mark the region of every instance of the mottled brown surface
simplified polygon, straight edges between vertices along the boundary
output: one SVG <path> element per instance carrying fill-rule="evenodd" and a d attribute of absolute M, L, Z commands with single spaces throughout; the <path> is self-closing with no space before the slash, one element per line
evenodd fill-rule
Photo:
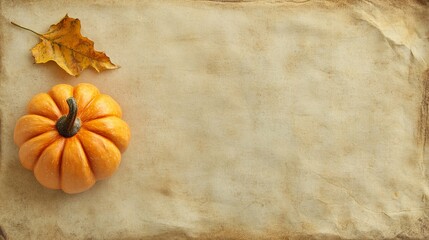
<path fill-rule="evenodd" d="M 429 238 L 428 199 L 428 113 L 429 11 L 426 1 L 216 1 L 4 1 L 0 2 L 1 15 L 0 48 L 1 63 L 0 90 L 0 227 L 0 238 L 23 239 L 424 239 Z M 20 166 L 17 147 L 13 143 L 13 128 L 32 95 L 46 91 L 59 82 L 73 84 L 90 82 L 119 102 L 132 131 L 132 139 L 118 171 L 112 178 L 98 183 L 89 191 L 75 195 L 45 189 L 38 184 L 31 172 Z M 94 40 L 96 49 L 104 49 L 120 69 L 99 74 L 88 70 L 78 78 L 69 76 L 54 64 L 34 65 L 29 49 L 39 41 L 36 36 L 11 25 L 10 20 L 42 33 L 66 14 L 82 21 L 82 34 Z"/>

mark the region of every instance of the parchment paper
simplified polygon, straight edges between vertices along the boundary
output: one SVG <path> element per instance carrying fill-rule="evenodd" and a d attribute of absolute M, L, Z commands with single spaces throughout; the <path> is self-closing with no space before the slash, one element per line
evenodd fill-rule
<path fill-rule="evenodd" d="M 428 171 L 428 115 L 429 9 L 427 1 L 185 1 L 11 1 L 1 0 L 1 90 L 0 225 L 8 239 L 401 239 L 429 239 Z M 25 113 L 26 105 L 32 96 L 60 83 L 75 84 L 88 81 L 119 102 L 132 131 L 132 140 L 117 173 L 109 179 L 99 182 L 89 191 L 75 195 L 43 188 L 18 160 L 18 149 L 13 143 L 13 129 L 17 119 Z M 77 78 L 69 76 L 53 63 L 36 66 L 29 51 L 38 41 L 37 36 L 11 25 L 10 20 L 42 33 L 67 14 L 82 21 L 82 34 L 94 40 L 96 49 L 105 51 L 122 68 L 98 74 L 90 69 Z"/>

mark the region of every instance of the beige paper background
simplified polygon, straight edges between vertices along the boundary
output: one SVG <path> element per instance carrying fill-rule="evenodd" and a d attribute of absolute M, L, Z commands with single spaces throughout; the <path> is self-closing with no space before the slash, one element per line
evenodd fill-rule
<path fill-rule="evenodd" d="M 426 1 L 256 1 L 252 2 L 218 1 L 3 1 L 1 5 L 1 59 L 0 98 L 1 104 L 0 225 L 8 239 L 173 239 L 364 239 L 429 238 L 429 229 L 427 133 L 427 89 L 429 53 L 429 9 Z M 30 172 L 20 166 L 17 147 L 13 143 L 13 128 L 17 119 L 25 113 L 25 107 L 32 95 L 47 91 L 57 83 L 75 84 L 80 82 L 92 83 L 119 102 L 132 131 L 132 139 L 118 171 L 112 178 L 99 182 L 90 190 L 81 194 L 71 195 L 41 187 Z M 29 49 L 38 42 L 37 36 L 10 25 L 10 20 L 40 32 L 46 31 L 49 25 L 57 22 L 67 13 L 82 20 L 82 34 L 94 40 L 96 49 L 105 51 L 121 69 L 98 74 L 89 69 L 77 78 L 69 76 L 54 64 L 34 65 Z"/>

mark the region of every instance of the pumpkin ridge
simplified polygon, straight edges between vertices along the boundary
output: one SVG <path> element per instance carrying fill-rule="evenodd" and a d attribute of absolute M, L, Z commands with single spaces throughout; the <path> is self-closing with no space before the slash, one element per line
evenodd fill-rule
<path fill-rule="evenodd" d="M 61 186 L 62 191 L 70 194 L 77 193 L 88 190 L 90 188 L 96 183 L 96 179 L 87 161 L 83 159 L 87 157 L 84 152 L 81 144 L 78 138 L 75 136 L 66 139 L 65 147 L 63 152 L 62 161 L 62 174 L 61 179 L 62 183 Z M 81 171 L 86 171 L 83 175 Z M 75 169 L 77 165 L 78 169 Z"/>
<path fill-rule="evenodd" d="M 55 122 L 57 119 L 50 118 L 50 117 L 38 114 L 33 113 L 30 113 L 26 115 L 34 115 L 45 118 L 51 121 Z"/>
<path fill-rule="evenodd" d="M 86 121 L 81 121 L 83 122 L 82 126 L 83 126 L 85 122 L 89 122 L 94 120 L 98 120 L 102 118 L 111 117 L 115 117 L 120 118 L 116 115 L 112 114 L 106 114 L 108 115 L 104 115 L 94 118 L 84 120 Z"/>
<path fill-rule="evenodd" d="M 85 126 L 85 129 L 102 136 L 111 141 L 120 151 L 122 154 L 126 150 L 129 142 L 131 133 L 128 124 L 121 118 L 115 115 L 116 116 L 109 116 L 88 121 L 83 123 L 83 126 Z"/>
<path fill-rule="evenodd" d="M 116 116 L 121 118 L 122 116 L 122 110 L 118 102 L 117 102 L 110 96 L 109 95 L 100 93 L 96 98 L 94 98 L 92 102 L 86 107 L 85 111 L 81 111 L 80 119 L 84 122 L 104 117 L 109 116 Z"/>
<path fill-rule="evenodd" d="M 41 133 L 31 137 L 26 141 L 21 144 L 22 145 L 18 147 L 20 147 L 26 143 L 26 142 L 38 137 L 48 132 L 43 132 Z M 56 131 L 56 129 L 54 128 L 51 130 L 49 131 Z"/>
<path fill-rule="evenodd" d="M 55 125 L 55 120 L 52 119 L 48 117 L 42 115 L 31 113 L 30 114 L 26 114 L 26 116 L 36 116 L 41 117 L 53 122 L 53 125 Z"/>
<path fill-rule="evenodd" d="M 52 118 L 45 115 L 36 114 L 29 110 L 30 105 L 27 106 L 27 108 L 29 112 L 29 114 L 36 115 L 47 118 L 53 121 L 57 121 L 58 118 L 61 117 L 61 111 L 57 104 L 49 93 L 40 93 L 44 95 L 46 94 L 46 96 L 50 98 L 55 105 L 57 111 L 60 115 L 59 117 L 57 114 L 53 114 L 56 115 L 55 118 Z M 31 102 L 33 99 L 29 102 L 31 103 Z M 54 111 L 53 111 L 54 113 L 56 112 Z"/>
<path fill-rule="evenodd" d="M 80 107 L 80 114 L 82 114 L 86 109 L 86 108 L 90 106 L 93 102 L 100 94 L 99 92 L 98 94 L 93 97 L 84 107 Z M 76 98 L 75 93 L 75 89 L 77 88 L 74 88 L 73 91 L 73 97 Z M 79 103 L 77 103 L 78 105 L 79 107 Z M 80 117 L 79 115 L 78 117 Z"/>
<path fill-rule="evenodd" d="M 52 99 L 55 104 L 61 115 L 60 117 L 64 115 L 61 110 L 61 105 L 55 101 L 55 100 L 51 95 L 51 91 L 50 91 L 47 93 L 50 98 Z"/>
<path fill-rule="evenodd" d="M 41 115 L 35 114 L 29 114 L 24 116 L 35 116 L 44 118 L 50 121 L 52 121 L 52 130 L 48 130 L 50 131 L 52 131 L 56 130 L 55 127 L 55 121 L 54 121 L 51 119 L 47 117 Z M 40 133 L 35 135 L 28 138 L 26 141 L 22 142 L 22 144 L 18 145 L 19 147 L 23 145 L 24 143 L 28 141 L 45 133 L 47 132 L 42 132 Z"/>
<path fill-rule="evenodd" d="M 62 168 L 63 156 L 64 150 L 66 143 L 67 139 L 64 139 L 63 145 L 60 156 L 58 164 L 59 168 L 58 170 L 59 172 L 58 177 L 59 175 L 59 185 L 61 190 L 62 188 Z"/>
<path fill-rule="evenodd" d="M 62 116 L 68 113 L 68 107 L 66 103 L 67 99 L 73 96 L 73 86 L 72 86 L 68 84 L 59 84 L 54 86 L 49 90 L 48 95 L 50 95 L 58 107 Z"/>
<path fill-rule="evenodd" d="M 61 152 L 60 157 L 58 163 L 58 169 L 56 169 L 60 172 L 58 172 L 59 178 L 59 183 L 60 189 L 62 188 L 61 183 L 61 171 L 62 157 L 64 149 L 65 143 L 65 141 L 64 140 L 62 148 L 60 152 Z M 47 149 L 57 141 L 61 139 L 59 138 L 57 138 L 45 148 L 37 158 L 37 160 L 35 162 L 33 169 L 34 169 L 39 162 L 40 159 Z M 33 175 L 35 175 L 35 173 L 33 170 Z"/>
<path fill-rule="evenodd" d="M 86 124 L 88 124 L 92 122 L 92 121 L 96 121 L 101 119 L 104 118 L 112 117 L 117 118 L 122 120 L 121 118 L 115 115 L 111 114 L 110 114 L 106 116 L 105 116 L 92 119 L 88 120 L 83 123 L 82 122 L 82 127 Z"/>
<path fill-rule="evenodd" d="M 119 147 L 111 140 L 107 137 L 101 134 L 90 130 L 83 125 L 82 124 L 82 128 L 86 129 L 85 130 L 94 134 L 101 137 L 101 138 L 105 139 L 110 142 L 119 150 Z M 97 119 L 99 119 L 98 117 Z M 96 120 L 95 118 L 94 120 Z M 83 147 L 83 144 L 82 145 Z"/>
<path fill-rule="evenodd" d="M 99 120 L 103 118 L 113 117 L 121 120 L 124 120 L 119 117 L 115 115 L 110 114 L 110 115 L 99 117 L 85 121 L 82 125 L 82 127 L 86 124 L 88 124 L 92 122 L 93 121 Z"/>
<path fill-rule="evenodd" d="M 50 132 L 55 132 L 59 133 L 58 132 L 55 128 L 49 131 L 44 132 L 36 136 L 30 138 L 22 144 L 22 145 L 29 141 L 42 135 Z M 60 135 L 58 133 L 58 136 L 54 138 L 54 142 Z M 50 145 L 52 142 L 49 143 L 49 144 Z"/>
<path fill-rule="evenodd" d="M 37 164 L 38 163 L 40 158 L 44 152 L 45 152 L 47 148 L 53 144 L 57 139 L 58 141 L 58 139 L 59 134 L 57 137 L 53 138 L 49 144 L 39 153 L 33 165 L 33 168 L 32 168 L 34 171 L 34 168 Z M 40 136 L 49 132 L 51 132 L 49 131 L 47 132 L 45 132 L 37 136 Z M 31 139 L 34 139 L 32 138 L 30 139 L 25 142 L 32 140 Z M 51 130 L 54 131 L 56 130 Z M 34 172 L 33 173 L 34 175 Z"/>
<path fill-rule="evenodd" d="M 91 161 L 85 149 L 84 145 L 78 136 L 77 137 L 77 143 L 78 141 L 82 149 L 84 154 L 90 170 L 92 175 L 93 175 L 96 181 L 97 181 L 97 176 L 96 176 L 94 171 L 93 168 Z"/>

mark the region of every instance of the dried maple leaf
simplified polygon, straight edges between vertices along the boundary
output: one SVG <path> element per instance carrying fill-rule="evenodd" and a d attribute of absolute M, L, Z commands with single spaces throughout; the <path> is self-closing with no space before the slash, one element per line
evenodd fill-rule
<path fill-rule="evenodd" d="M 67 14 L 60 22 L 54 25 L 51 25 L 47 33 L 43 34 L 38 33 L 30 29 L 21 26 L 12 22 L 15 25 L 26 30 L 28 30 L 38 35 L 43 40 L 31 49 L 36 63 L 45 63 L 49 61 L 54 61 L 69 74 L 75 76 L 79 75 L 85 68 L 91 66 L 99 72 L 108 69 L 115 69 L 119 67 L 112 63 L 107 55 L 102 52 L 95 51 L 94 46 L 94 42 L 87 38 L 82 36 L 80 32 L 81 26 L 79 19 L 70 18 Z"/>

